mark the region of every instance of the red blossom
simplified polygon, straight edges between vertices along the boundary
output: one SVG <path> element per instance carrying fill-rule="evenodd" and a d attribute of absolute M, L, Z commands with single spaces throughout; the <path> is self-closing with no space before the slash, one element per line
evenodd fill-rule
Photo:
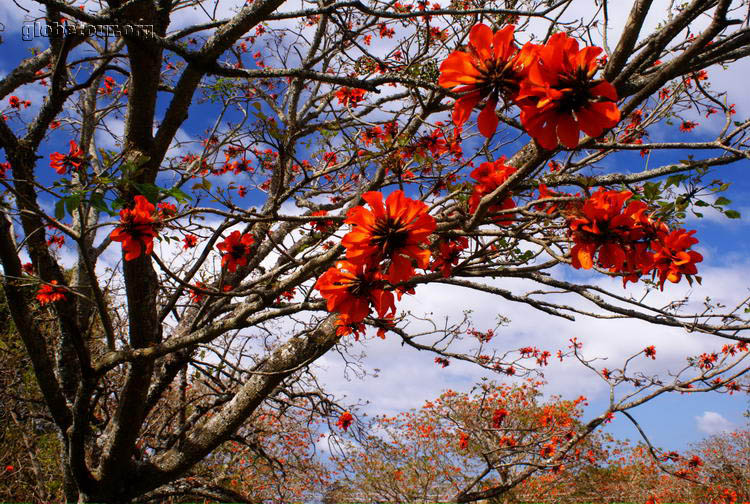
<path fill-rule="evenodd" d="M 153 247 L 153 239 L 157 236 L 153 215 L 155 208 L 143 195 L 137 195 L 134 199 L 134 204 L 132 208 L 126 208 L 120 211 L 120 224 L 111 232 L 110 237 L 113 241 L 121 242 L 125 260 L 129 261 L 138 258 L 142 253 L 148 255 L 152 253 Z"/>
<path fill-rule="evenodd" d="M 688 249 L 693 245 L 698 243 L 698 239 L 694 238 L 695 230 L 689 232 L 684 229 L 677 229 L 652 243 L 655 252 L 653 258 L 653 266 L 656 274 L 658 273 L 660 287 L 667 280 L 673 283 L 679 282 L 684 274 L 689 278 L 697 273 L 696 263 L 703 261 L 702 254 Z"/>
<path fill-rule="evenodd" d="M 198 238 L 197 236 L 192 234 L 187 234 L 183 239 L 184 244 L 182 249 L 186 250 L 195 247 L 197 244 Z"/>
<path fill-rule="evenodd" d="M 62 301 L 66 299 L 66 290 L 62 287 L 57 286 L 57 280 L 53 280 L 48 284 L 41 285 L 37 293 L 36 298 L 41 305 L 45 305 L 49 303 L 53 303 L 58 301 Z"/>
<path fill-rule="evenodd" d="M 361 196 L 368 203 L 370 210 L 360 205 L 349 210 L 345 223 L 353 225 L 353 229 L 341 241 L 346 250 L 347 259 L 353 263 L 376 262 L 389 258 L 390 263 L 386 277 L 391 284 L 396 284 L 409 279 L 415 275 L 412 260 L 416 262 L 418 267 L 426 269 L 429 265 L 431 251 L 423 246 L 428 244 L 428 237 L 436 228 L 435 219 L 429 215 L 427 205 L 420 201 L 408 198 L 399 190 L 388 195 L 384 206 L 382 192 L 367 192 Z"/>
<path fill-rule="evenodd" d="M 434 362 L 439 365 L 440 365 L 444 368 L 448 367 L 450 365 L 450 361 L 447 359 L 440 357 L 435 357 Z"/>
<path fill-rule="evenodd" d="M 337 324 L 342 331 L 337 331 L 341 335 L 348 334 L 347 327 L 361 323 L 370 313 L 372 305 L 374 307 L 379 318 L 384 318 L 395 313 L 395 303 L 393 293 L 385 290 L 382 275 L 373 267 L 366 263 L 355 264 L 349 261 L 339 261 L 336 266 L 328 269 L 316 282 L 315 287 L 327 301 L 327 311 L 340 314 Z"/>
<path fill-rule="evenodd" d="M 504 408 L 500 408 L 495 410 L 493 414 L 492 423 L 494 429 L 499 429 L 501 425 L 504 420 L 510 413 Z"/>
<path fill-rule="evenodd" d="M 620 112 L 616 104 L 618 97 L 615 88 L 607 81 L 594 78 L 599 66 L 597 57 L 603 49 L 591 46 L 580 49 L 577 41 L 564 32 L 558 32 L 551 36 L 548 42 L 537 51 L 535 61 L 530 65 L 527 78 L 523 80 L 517 98 L 521 111 L 521 120 L 526 131 L 544 148 L 549 150 L 557 148 L 558 142 L 570 149 L 578 146 L 580 130 L 592 137 L 599 137 L 607 129 L 616 125 L 620 119 Z"/>
<path fill-rule="evenodd" d="M 334 221 L 330 219 L 320 219 L 313 221 L 312 226 L 314 230 L 323 233 L 327 232 L 334 225 Z M 323 217 L 329 214 L 326 210 L 319 210 L 311 213 L 311 216 Z"/>
<path fill-rule="evenodd" d="M 436 271 L 440 271 L 445 278 L 452 276 L 453 266 L 457 265 L 460 259 L 460 253 L 468 247 L 469 243 L 467 237 L 462 236 L 455 239 L 440 242 L 438 247 L 440 251 L 436 255 L 432 264 L 431 268 Z"/>
<path fill-rule="evenodd" d="M 476 182 L 475 186 L 469 199 L 469 210 L 472 214 L 476 211 L 482 198 L 491 193 L 500 186 L 516 171 L 515 167 L 505 165 L 505 156 L 494 162 L 485 162 L 471 172 L 471 176 Z M 487 211 L 490 215 L 504 210 L 515 208 L 515 203 L 509 194 L 500 203 L 489 206 Z M 514 218 L 513 214 L 503 214 L 494 218 L 493 222 L 498 225 L 509 225 L 514 222 Z"/>
<path fill-rule="evenodd" d="M 362 89 L 354 88 L 343 87 L 336 92 L 336 96 L 338 100 L 338 104 L 355 108 L 364 98 L 366 90 Z"/>
<path fill-rule="evenodd" d="M 67 155 L 55 152 L 50 155 L 51 160 L 50 165 L 58 174 L 62 175 L 73 169 L 79 169 L 83 162 L 84 152 L 75 141 L 71 140 L 70 143 L 69 153 Z"/>
<path fill-rule="evenodd" d="M 451 89 L 462 96 L 455 102 L 452 118 L 455 125 L 460 126 L 466 122 L 475 107 L 484 101 L 484 105 L 477 119 L 479 131 L 484 137 L 490 137 L 494 134 L 499 122 L 495 109 L 500 98 L 509 101 L 513 100 L 518 92 L 520 81 L 536 47 L 528 43 L 520 52 L 514 42 L 514 25 L 508 25 L 493 34 L 492 30 L 484 24 L 477 24 L 470 30 L 469 37 L 468 52 L 454 50 L 440 66 L 439 85 Z"/>
<path fill-rule="evenodd" d="M 347 411 L 341 414 L 336 424 L 341 430 L 347 431 L 349 427 L 353 421 L 353 415 Z"/>
<path fill-rule="evenodd" d="M 679 128 L 681 132 L 689 132 L 695 129 L 699 124 L 699 123 L 692 121 L 682 121 Z"/>
<path fill-rule="evenodd" d="M 247 265 L 248 258 L 251 246 L 254 242 L 253 236 L 248 233 L 243 234 L 239 231 L 234 231 L 222 242 L 217 245 L 217 248 L 223 252 L 222 257 L 222 268 L 226 267 L 230 273 L 236 272 L 237 267 Z"/>
<path fill-rule="evenodd" d="M 468 448 L 469 435 L 465 432 L 461 432 L 459 435 L 459 449 L 464 450 Z"/>

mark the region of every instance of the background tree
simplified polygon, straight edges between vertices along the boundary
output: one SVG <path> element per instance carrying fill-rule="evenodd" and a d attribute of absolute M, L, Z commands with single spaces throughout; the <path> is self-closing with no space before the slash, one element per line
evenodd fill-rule
<path fill-rule="evenodd" d="M 4 296 L 60 442 L 64 496 L 69 501 L 126 502 L 159 492 L 176 495 L 206 459 L 231 458 L 226 443 L 262 429 L 261 412 L 270 407 L 280 417 L 294 410 L 279 405 L 308 398 L 304 406 L 326 417 L 341 412 L 309 367 L 323 355 L 338 351 L 346 358 L 349 346 L 369 328 L 416 348 L 435 352 L 441 364 L 460 359 L 506 375 L 532 372 L 551 357 L 549 350 L 490 348 L 491 334 L 470 328 L 465 320 L 412 332 L 414 318 L 397 310 L 402 298 L 430 283 L 490 293 L 558 317 L 632 318 L 728 340 L 724 353 L 698 355 L 676 378 L 636 377 L 626 369 L 601 370 L 571 351 L 610 385 L 636 384 L 637 396 L 625 392 L 540 464 L 520 469 L 509 482 L 456 488 L 454 501 L 499 497 L 541 469 L 557 465 L 612 415 L 674 391 L 710 391 L 734 386 L 747 370 L 744 301 L 731 308 L 660 303 L 560 277 L 558 266 L 566 264 L 661 289 L 680 281 L 699 281 L 697 239 L 681 225 L 689 210 L 712 205 L 733 218 L 725 200 L 705 197 L 726 188 L 719 170 L 747 158 L 747 120 L 736 117 L 730 100 L 706 85 L 707 69 L 744 59 L 749 53 L 746 0 L 699 0 L 669 7 L 661 26 L 647 34 L 643 28 L 652 0 L 634 1 L 621 32 L 609 31 L 611 2 L 596 2 L 583 20 L 565 18 L 572 0 L 429 3 L 304 1 L 296 7 L 277 0 L 238 1 L 226 19 L 196 0 L 68 1 L 31 0 L 24 15 L 43 24 L 50 37 L 0 80 L 3 196 L 0 243 Z M 724 117 L 724 125 L 711 141 L 651 141 L 648 132 L 677 120 L 683 133 L 695 129 L 687 111 Z M 638 171 L 603 169 L 608 158 L 637 159 L 638 150 L 653 161 Z M 210 22 L 174 24 L 187 9 L 204 8 Z M 451 346 L 468 333 L 477 344 L 470 352 Z M 186 391 L 195 373 L 205 377 L 194 399 Z M 524 288 L 503 288 L 489 279 L 524 281 Z M 186 496 L 214 491 L 213 480 L 204 490 L 191 483 Z M 30 101 L 25 94 L 33 89 L 45 96 Z M 602 51 L 592 45 L 600 32 Z"/>

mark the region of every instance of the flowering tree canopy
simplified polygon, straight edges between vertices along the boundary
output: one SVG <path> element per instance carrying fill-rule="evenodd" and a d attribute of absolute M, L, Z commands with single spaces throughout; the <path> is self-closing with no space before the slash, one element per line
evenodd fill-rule
<path fill-rule="evenodd" d="M 357 432 L 358 412 L 327 392 L 314 367 L 325 356 L 354 360 L 352 348 L 375 335 L 428 353 L 443 369 L 458 360 L 508 380 L 532 379 L 554 356 L 586 368 L 612 392 L 606 409 L 581 417 L 583 398 L 562 398 L 543 405 L 519 385 L 497 385 L 512 401 L 446 403 L 461 419 L 438 427 L 456 453 L 476 470 L 471 478 L 453 478 L 443 466 L 440 496 L 460 503 L 495 498 L 578 461 L 602 424 L 664 394 L 744 390 L 740 379 L 749 368 L 747 302 L 739 296 L 734 304 L 662 302 L 675 288 L 702 282 L 704 241 L 687 220 L 707 206 L 728 219 L 740 217 L 726 197 L 728 170 L 747 160 L 750 123 L 722 89 L 708 85 L 713 75 L 750 56 L 747 0 L 693 0 L 681 3 L 550 0 L 350 1 L 26 0 L 2 5 L 3 12 L 42 28 L 47 37 L 8 50 L 15 66 L 0 77 L 0 260 L 4 298 L 38 394 L 41 421 L 59 439 L 61 497 L 71 501 L 124 502 L 196 497 L 237 502 L 296 498 L 282 491 L 285 465 L 301 468 L 292 476 L 296 488 L 325 486 L 337 478 L 303 478 L 300 471 L 324 470 L 308 457 L 322 425 L 337 436 Z M 662 377 L 644 376 L 627 367 L 632 358 L 657 358 L 651 345 L 621 364 L 603 368 L 571 334 L 561 335 L 558 348 L 513 347 L 467 316 L 441 325 L 404 308 L 430 288 L 494 295 L 499 305 L 471 307 L 496 313 L 514 305 L 533 308 L 541 317 L 627 319 L 703 335 L 714 351 L 688 356 L 688 366 Z M 210 474 L 228 460 L 254 484 L 243 488 Z M 523 445 L 514 429 L 532 430 Z"/>

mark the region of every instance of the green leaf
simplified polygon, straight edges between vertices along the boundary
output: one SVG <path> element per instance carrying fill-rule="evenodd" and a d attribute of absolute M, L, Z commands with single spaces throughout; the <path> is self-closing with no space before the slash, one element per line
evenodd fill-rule
<path fill-rule="evenodd" d="M 192 190 L 205 189 L 203 190 L 210 191 L 212 187 L 212 186 L 211 182 L 206 179 L 202 179 L 201 183 L 197 183 L 192 186 Z"/>
<path fill-rule="evenodd" d="M 67 211 L 72 217 L 74 211 L 79 207 L 81 200 L 81 193 L 75 194 L 65 198 Z"/>
<path fill-rule="evenodd" d="M 740 212 L 733 210 L 727 210 L 724 212 L 727 217 L 731 219 L 737 219 L 741 218 L 741 216 Z"/>
<path fill-rule="evenodd" d="M 55 218 L 58 220 L 62 220 L 65 216 L 65 199 L 59 199 L 55 204 Z"/>
<path fill-rule="evenodd" d="M 694 202 L 695 206 L 702 207 L 708 207 L 709 205 L 710 204 L 702 200 L 699 199 Z"/>
<path fill-rule="evenodd" d="M 724 197 L 720 197 L 715 201 L 715 205 L 719 205 L 722 206 L 731 203 L 731 200 L 728 199 Z"/>
<path fill-rule="evenodd" d="M 151 203 L 156 203 L 158 199 L 160 188 L 154 184 L 146 183 L 140 184 L 135 184 L 135 186 L 141 194 L 147 198 Z"/>
<path fill-rule="evenodd" d="M 104 195 L 100 193 L 94 193 L 91 198 L 91 204 L 93 207 L 101 212 L 105 212 L 111 216 L 113 216 L 117 213 L 109 209 L 104 199 Z"/>
<path fill-rule="evenodd" d="M 167 193 L 168 194 L 176 199 L 180 203 L 184 203 L 187 201 L 191 200 L 191 197 L 184 192 L 179 188 L 175 187 L 168 190 Z"/>
<path fill-rule="evenodd" d="M 644 195 L 649 199 L 654 199 L 659 196 L 660 190 L 660 183 L 646 182 L 644 185 Z"/>

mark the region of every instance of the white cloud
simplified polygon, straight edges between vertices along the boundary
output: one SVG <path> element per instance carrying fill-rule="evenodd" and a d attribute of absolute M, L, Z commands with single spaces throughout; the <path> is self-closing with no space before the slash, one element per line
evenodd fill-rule
<path fill-rule="evenodd" d="M 698 430 L 708 435 L 713 435 L 732 430 L 736 427 L 732 422 L 728 420 L 719 413 L 711 411 L 706 411 L 700 416 L 696 416 L 695 419 Z"/>

